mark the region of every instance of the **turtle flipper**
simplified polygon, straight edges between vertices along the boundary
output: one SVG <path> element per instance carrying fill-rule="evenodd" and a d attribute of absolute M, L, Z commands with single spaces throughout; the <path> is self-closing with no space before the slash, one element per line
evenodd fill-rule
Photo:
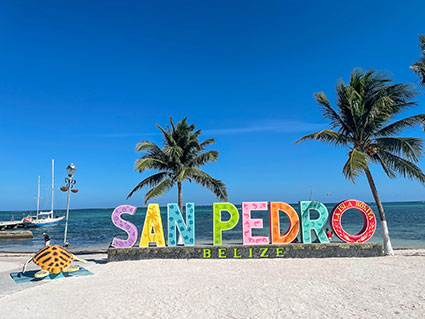
<path fill-rule="evenodd" d="M 25 273 L 26 269 L 26 268 L 30 261 L 31 262 L 33 259 L 33 257 L 32 257 L 26 261 L 23 267 L 22 272 L 23 273 Z"/>
<path fill-rule="evenodd" d="M 41 270 L 39 271 L 36 273 L 35 273 L 34 277 L 37 278 L 43 278 L 49 275 L 50 273 L 49 271 L 45 270 Z"/>
<path fill-rule="evenodd" d="M 62 272 L 74 272 L 79 270 L 80 268 L 80 267 L 75 265 L 71 265 L 62 270 Z"/>
<path fill-rule="evenodd" d="M 73 259 L 74 258 L 79 261 L 83 263 L 88 263 L 88 261 L 79 257 L 75 255 L 73 255 Z"/>

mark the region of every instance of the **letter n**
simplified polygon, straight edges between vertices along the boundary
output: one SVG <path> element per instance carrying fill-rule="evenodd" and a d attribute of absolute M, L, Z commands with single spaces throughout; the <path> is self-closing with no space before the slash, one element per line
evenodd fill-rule
<path fill-rule="evenodd" d="M 182 237 L 185 246 L 195 246 L 195 207 L 194 203 L 186 203 L 186 222 L 185 224 L 184 219 L 179 207 L 178 204 L 173 203 L 167 205 L 168 231 L 168 246 L 176 246 L 177 242 L 177 236 L 176 229 L 177 227 Z"/>

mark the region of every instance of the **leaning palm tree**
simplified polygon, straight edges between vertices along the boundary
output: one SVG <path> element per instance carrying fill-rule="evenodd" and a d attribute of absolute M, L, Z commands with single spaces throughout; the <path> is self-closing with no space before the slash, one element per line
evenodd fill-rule
<path fill-rule="evenodd" d="M 421 85 L 425 87 L 425 35 L 419 35 L 420 46 L 422 51 L 422 56 L 419 61 L 418 61 L 410 67 L 419 77 L 421 81 Z"/>
<path fill-rule="evenodd" d="M 195 182 L 211 190 L 218 199 L 227 201 L 227 194 L 225 184 L 220 180 L 215 179 L 205 172 L 198 168 L 206 163 L 216 161 L 218 157 L 218 151 L 211 151 L 203 152 L 208 145 L 215 143 L 215 139 L 207 139 L 202 142 L 198 141 L 201 130 L 195 130 L 195 124 L 187 124 L 187 117 L 175 125 L 170 117 L 170 126 L 165 129 L 157 125 L 163 136 L 164 146 L 161 148 L 154 143 L 149 141 L 142 141 L 136 145 L 136 152 L 146 152 L 135 162 L 135 169 L 141 173 L 147 170 L 157 170 L 157 173 L 146 178 L 139 183 L 130 193 L 127 198 L 129 198 L 137 191 L 146 186 L 151 188 L 144 196 L 145 204 L 150 200 L 163 194 L 169 190 L 176 184 L 178 189 L 178 201 L 181 211 L 183 211 L 182 188 L 182 182 L 186 180 Z"/>
<path fill-rule="evenodd" d="M 359 70 L 353 70 L 348 86 L 341 79 L 336 88 L 337 96 L 336 104 L 337 109 L 332 108 L 327 98 L 323 92 L 315 94 L 315 99 L 322 108 L 322 116 L 330 121 L 329 129 L 310 134 L 300 139 L 295 143 L 307 140 L 316 140 L 348 148 L 348 159 L 343 168 L 343 175 L 354 183 L 357 176 L 365 174 L 377 206 L 381 222 L 384 244 L 384 251 L 386 255 L 393 255 L 385 214 L 380 198 L 369 167 L 372 162 L 381 166 L 388 177 L 393 178 L 399 175 L 425 183 L 425 175 L 418 166 L 414 165 L 423 154 L 423 140 L 419 138 L 397 136 L 403 129 L 420 124 L 425 124 L 425 113 L 393 121 L 394 116 L 417 104 L 412 100 L 416 93 L 412 86 L 408 84 L 391 84 L 392 80 L 384 75 L 373 71 L 363 72 Z"/>

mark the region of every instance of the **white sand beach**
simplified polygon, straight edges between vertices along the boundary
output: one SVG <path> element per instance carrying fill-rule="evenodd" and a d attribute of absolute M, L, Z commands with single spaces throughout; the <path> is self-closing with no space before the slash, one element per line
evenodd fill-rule
<path fill-rule="evenodd" d="M 25 257 L 2 257 L 0 261 L 1 288 L 11 290 L 9 294 L 0 298 L 0 318 L 198 318 L 284 318 L 289 316 L 299 318 L 371 318 L 406 317 L 423 318 L 425 311 L 425 250 L 398 250 L 396 257 L 357 258 L 300 259 L 248 260 L 153 260 L 120 262 L 103 264 L 91 262 L 85 267 L 94 272 L 94 276 L 59 279 L 42 283 L 28 283 L 19 291 L 12 291 L 19 285 L 3 274 L 18 269 Z"/>

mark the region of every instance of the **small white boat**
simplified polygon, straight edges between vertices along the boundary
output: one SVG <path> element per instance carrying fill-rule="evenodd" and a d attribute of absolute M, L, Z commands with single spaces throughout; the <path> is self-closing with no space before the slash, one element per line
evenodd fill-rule
<path fill-rule="evenodd" d="M 38 219 L 35 219 L 29 223 L 30 225 L 26 227 L 33 227 L 50 226 L 59 224 L 65 217 L 66 216 L 58 217 L 52 217 L 51 216 L 47 217 Z"/>
<path fill-rule="evenodd" d="M 50 226 L 59 224 L 66 216 L 56 217 L 53 216 L 54 212 L 53 210 L 54 202 L 54 161 L 52 158 L 52 183 L 51 206 L 51 210 L 48 212 L 39 212 L 40 185 L 40 177 L 38 177 L 38 185 L 37 208 L 37 213 L 36 217 L 30 216 L 23 219 L 24 225 L 27 227 L 35 227 Z M 44 215 L 46 217 L 40 217 Z"/>

